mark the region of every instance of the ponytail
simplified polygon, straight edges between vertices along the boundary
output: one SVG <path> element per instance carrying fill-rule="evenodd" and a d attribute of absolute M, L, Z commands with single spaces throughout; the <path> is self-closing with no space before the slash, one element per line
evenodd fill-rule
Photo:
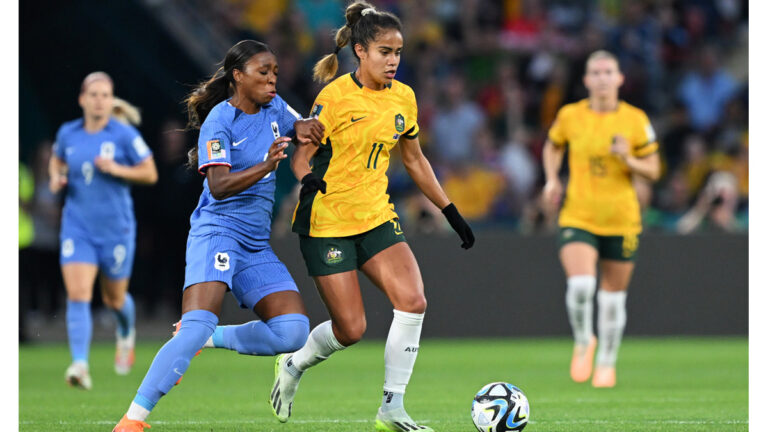
<path fill-rule="evenodd" d="M 118 97 L 114 97 L 112 112 L 112 116 L 123 123 L 130 124 L 138 127 L 141 123 L 141 115 L 138 108 L 126 101 Z"/>

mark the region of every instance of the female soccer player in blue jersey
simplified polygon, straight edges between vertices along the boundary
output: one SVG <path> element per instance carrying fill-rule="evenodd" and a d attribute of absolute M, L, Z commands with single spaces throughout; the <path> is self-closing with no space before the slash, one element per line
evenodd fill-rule
<path fill-rule="evenodd" d="M 270 355 L 294 351 L 304 345 L 309 331 L 309 323 L 301 297 L 290 274 L 270 248 L 269 239 L 275 188 L 275 168 L 286 155 L 284 151 L 293 134 L 299 143 L 320 142 L 324 129 L 316 119 L 304 120 L 276 94 L 277 59 L 266 44 L 244 39 L 229 50 L 219 71 L 207 82 L 199 86 L 187 100 L 190 126 L 201 128 L 197 148 L 190 152 L 190 160 L 206 178 L 198 205 L 190 219 L 191 227 L 187 243 L 187 262 L 182 305 L 182 318 L 177 334 L 159 350 L 126 414 L 115 428 L 115 432 L 143 431 L 148 426 L 144 421 L 160 398 L 170 390 L 188 368 L 190 360 L 204 345 L 228 348 L 249 355 Z M 222 300 L 229 288 L 242 307 L 253 310 L 262 320 L 235 326 L 217 327 Z"/>
<path fill-rule="evenodd" d="M 151 152 L 136 129 L 114 117 L 113 111 L 116 107 L 111 78 L 105 72 L 93 72 L 86 77 L 81 86 L 79 103 L 83 110 L 83 117 L 63 124 L 57 134 L 54 152 L 49 162 L 50 188 L 54 193 L 67 186 L 60 235 L 61 246 L 60 261 L 68 299 L 66 316 L 69 345 L 73 362 L 66 372 L 66 381 L 73 386 L 89 390 L 92 385 L 88 370 L 88 358 L 92 329 L 90 306 L 97 274 L 101 271 L 100 284 L 104 304 L 115 312 L 117 319 L 117 350 L 115 358 L 115 371 L 123 376 L 129 372 L 134 360 L 134 301 L 127 291 L 134 256 L 136 227 L 129 183 L 152 184 L 157 181 L 157 173 Z M 124 102 L 118 108 L 127 106 Z"/>

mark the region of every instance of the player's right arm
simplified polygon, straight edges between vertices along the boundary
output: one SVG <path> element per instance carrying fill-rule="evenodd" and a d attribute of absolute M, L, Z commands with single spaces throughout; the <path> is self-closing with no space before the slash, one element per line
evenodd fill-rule
<path fill-rule="evenodd" d="M 62 189 L 67 184 L 68 166 L 64 159 L 64 147 L 61 141 L 61 130 L 59 130 L 53 147 L 53 151 L 50 158 L 48 167 L 49 177 L 49 188 L 52 193 L 56 193 Z"/>
<path fill-rule="evenodd" d="M 562 164 L 565 151 L 565 143 L 567 140 L 565 136 L 561 119 L 562 115 L 562 109 L 558 115 L 550 130 L 543 149 L 542 159 L 546 182 L 543 191 L 543 196 L 544 204 L 551 210 L 556 210 L 560 203 L 563 193 L 563 188 L 558 175 Z"/>

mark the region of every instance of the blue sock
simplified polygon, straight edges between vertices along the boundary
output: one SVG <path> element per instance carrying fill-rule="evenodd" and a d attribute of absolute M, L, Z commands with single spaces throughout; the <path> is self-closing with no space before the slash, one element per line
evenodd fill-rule
<path fill-rule="evenodd" d="M 117 321 L 117 328 L 121 337 L 126 337 L 133 328 L 135 324 L 135 308 L 134 301 L 130 293 L 126 293 L 124 303 L 121 309 L 112 309 Z"/>
<path fill-rule="evenodd" d="M 309 333 L 309 321 L 306 315 L 300 314 L 283 314 L 275 317 L 265 322 L 261 321 L 252 321 L 238 326 L 221 326 L 216 328 L 213 337 L 214 346 L 218 348 L 224 348 L 237 351 L 242 354 L 269 356 L 281 353 L 292 352 L 301 348 L 306 341 Z"/>
<path fill-rule="evenodd" d="M 170 390 L 187 369 L 191 360 L 195 354 L 204 344 L 214 331 L 219 318 L 211 312 L 204 310 L 193 310 L 182 315 L 180 331 L 158 351 L 133 401 L 151 412 L 158 400 Z"/>
<path fill-rule="evenodd" d="M 88 362 L 89 348 L 92 335 L 92 323 L 90 302 L 86 302 L 67 300 L 67 305 L 66 316 L 68 340 L 71 354 L 73 362 L 78 361 Z"/>

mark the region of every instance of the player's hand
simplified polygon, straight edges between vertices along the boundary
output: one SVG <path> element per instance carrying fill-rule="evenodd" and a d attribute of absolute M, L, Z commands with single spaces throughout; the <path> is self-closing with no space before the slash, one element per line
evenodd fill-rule
<path fill-rule="evenodd" d="M 112 175 L 114 176 L 118 168 L 118 164 L 111 158 L 104 158 L 97 156 L 94 161 L 94 165 L 102 172 L 106 174 Z"/>
<path fill-rule="evenodd" d="M 562 200 L 563 189 L 562 185 L 558 178 L 553 180 L 548 180 L 545 184 L 542 194 L 543 203 L 547 210 L 552 211 L 557 209 L 560 204 L 561 198 Z"/>
<path fill-rule="evenodd" d="M 620 135 L 615 135 L 613 138 L 613 142 L 611 146 L 611 152 L 619 157 L 624 161 L 630 154 L 630 146 L 628 140 L 624 136 Z"/>
<path fill-rule="evenodd" d="M 264 163 L 268 165 L 269 171 L 273 171 L 277 169 L 279 162 L 283 159 L 287 158 L 287 154 L 283 151 L 287 148 L 288 142 L 292 141 L 290 137 L 279 137 L 272 143 L 266 156 Z"/>
<path fill-rule="evenodd" d="M 311 118 L 309 119 L 305 119 L 297 120 L 294 124 L 294 128 L 296 132 L 296 138 L 299 144 L 307 144 L 312 143 L 319 146 L 324 135 L 324 130 L 325 128 L 321 122 L 315 118 Z"/>
<path fill-rule="evenodd" d="M 452 228 L 456 231 L 462 241 L 461 248 L 468 249 L 473 246 L 475 239 L 472 230 L 460 214 L 453 203 L 450 203 L 449 205 L 442 209 L 442 211 Z"/>
<path fill-rule="evenodd" d="M 63 174 L 56 174 L 50 178 L 49 183 L 49 188 L 52 193 L 56 193 L 58 192 L 67 185 L 67 176 Z"/>
<path fill-rule="evenodd" d="M 303 199 L 303 197 L 316 191 L 320 191 L 322 193 L 326 193 L 327 185 L 325 181 L 314 174 L 310 172 L 301 179 L 302 186 L 300 192 L 300 199 Z"/>

